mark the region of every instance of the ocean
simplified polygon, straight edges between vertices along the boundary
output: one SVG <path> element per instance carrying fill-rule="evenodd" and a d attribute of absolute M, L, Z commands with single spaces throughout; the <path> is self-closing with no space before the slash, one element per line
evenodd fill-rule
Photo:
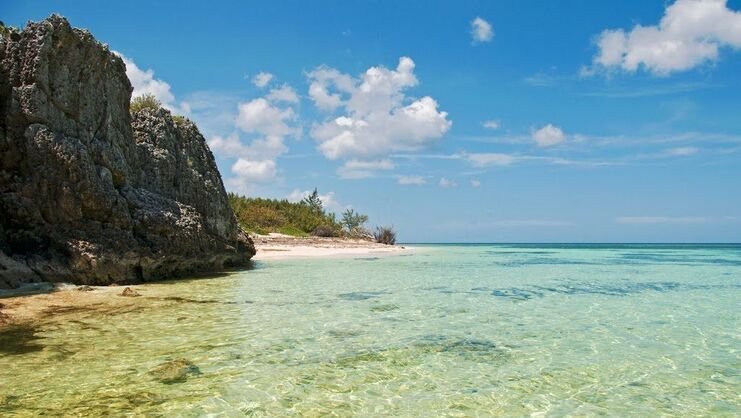
<path fill-rule="evenodd" d="M 253 269 L 215 277 L 163 282 L 136 287 L 142 295 L 129 307 L 59 310 L 37 326 L 12 330 L 14 343 L 0 347 L 0 416 L 64 415 L 225 416 L 275 417 L 279 416 L 444 417 L 527 416 L 735 416 L 741 415 L 741 245 L 662 245 L 450 244 L 446 245 L 415 245 L 416 251 L 393 256 L 256 261 Z M 173 379 L 163 380 L 158 370 L 173 360 L 182 368 Z"/>

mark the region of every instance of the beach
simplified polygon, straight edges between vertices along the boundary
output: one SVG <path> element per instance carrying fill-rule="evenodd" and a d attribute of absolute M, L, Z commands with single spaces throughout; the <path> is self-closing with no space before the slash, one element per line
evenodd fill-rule
<path fill-rule="evenodd" d="M 161 281 L 125 285 L 95 286 L 77 285 L 62 283 L 39 283 L 12 290 L 0 290 L 0 328 L 43 320 L 60 312 L 69 312 L 77 310 L 114 310 L 136 307 L 137 296 L 121 296 L 125 289 L 130 289 L 139 296 L 159 297 L 161 288 L 156 284 L 169 282 Z M 365 239 L 330 238 L 316 237 L 295 237 L 282 234 L 273 233 L 265 235 L 251 234 L 258 252 L 252 260 L 259 261 L 357 257 L 377 257 L 411 253 L 413 248 L 400 245 L 384 245 Z M 218 277 L 228 273 L 212 275 L 201 275 L 195 277 Z"/>
<path fill-rule="evenodd" d="M 389 255 L 412 252 L 413 248 L 402 245 L 387 245 L 364 239 L 309 237 L 296 237 L 274 233 L 264 235 L 251 235 L 257 249 L 257 253 L 252 260 L 270 260 L 323 257 L 341 257 L 369 255 L 376 256 Z"/>

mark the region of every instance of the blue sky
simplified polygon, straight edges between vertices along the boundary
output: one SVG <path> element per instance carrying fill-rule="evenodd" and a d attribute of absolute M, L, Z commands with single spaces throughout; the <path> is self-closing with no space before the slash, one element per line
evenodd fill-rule
<path fill-rule="evenodd" d="M 249 195 L 295 198 L 317 186 L 332 211 L 351 206 L 370 215 L 370 224 L 393 224 L 406 242 L 739 242 L 741 233 L 741 1 L 704 0 L 599 2 L 582 0 L 537 1 L 491 2 L 378 1 L 210 2 L 102 2 L 2 2 L 2 21 L 19 27 L 57 11 L 124 56 L 136 93 L 153 92 L 171 109 L 196 121 L 209 141 L 229 190 Z"/>

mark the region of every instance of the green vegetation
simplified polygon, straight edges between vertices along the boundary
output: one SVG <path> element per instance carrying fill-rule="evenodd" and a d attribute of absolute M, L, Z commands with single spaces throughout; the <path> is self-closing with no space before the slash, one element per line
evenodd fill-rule
<path fill-rule="evenodd" d="M 130 112 L 135 113 L 147 108 L 154 110 L 156 110 L 162 107 L 161 102 L 152 94 L 147 93 L 136 97 L 131 100 L 130 107 Z"/>
<path fill-rule="evenodd" d="M 373 235 L 376 242 L 388 245 L 394 245 L 396 242 L 396 233 L 393 229 L 393 227 L 377 227 Z"/>
<path fill-rule="evenodd" d="M 229 202 L 241 227 L 247 231 L 262 234 L 273 232 L 296 236 L 342 236 L 342 226 L 336 219 L 335 214 L 325 211 L 319 198 L 318 191 L 315 191 L 300 202 L 291 202 L 284 200 L 257 198 L 250 198 L 231 193 L 229 195 Z"/>
<path fill-rule="evenodd" d="M 362 227 L 368 220 L 368 216 L 354 211 L 353 209 L 347 209 L 342 216 L 341 224 L 350 235 L 368 235 L 367 231 Z"/>

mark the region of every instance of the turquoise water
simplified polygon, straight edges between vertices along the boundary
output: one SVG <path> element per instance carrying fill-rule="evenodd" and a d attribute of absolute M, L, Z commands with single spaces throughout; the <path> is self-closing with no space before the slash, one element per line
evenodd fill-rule
<path fill-rule="evenodd" d="M 37 327 L 18 331 L 18 346 L 0 347 L 0 415 L 29 416 L 41 415 L 92 416 L 108 413 L 153 416 L 617 416 L 739 416 L 741 408 L 740 343 L 741 245 L 690 246 L 620 245 L 448 245 L 422 246 L 414 253 L 398 256 L 256 262 L 255 269 L 218 278 L 169 282 L 137 287 L 142 294 L 123 307 L 58 312 Z M 189 363 L 175 381 L 164 382 L 156 371 L 164 363 L 183 358 Z"/>

